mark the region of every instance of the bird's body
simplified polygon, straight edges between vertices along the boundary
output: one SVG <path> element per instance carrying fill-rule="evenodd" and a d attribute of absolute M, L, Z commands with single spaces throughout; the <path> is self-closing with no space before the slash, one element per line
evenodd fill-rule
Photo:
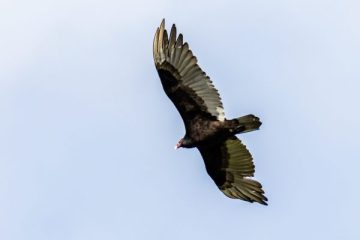
<path fill-rule="evenodd" d="M 187 139 L 188 144 L 184 144 L 183 147 L 190 148 L 210 144 L 214 142 L 218 142 L 219 140 L 223 140 L 236 134 L 241 133 L 244 129 L 239 123 L 236 119 L 230 120 L 219 121 L 219 120 L 208 119 L 200 117 L 195 117 L 190 123 L 186 131 L 185 139 Z"/>
<path fill-rule="evenodd" d="M 267 198 L 263 195 L 264 192 L 260 183 L 250 178 L 255 172 L 251 154 L 235 135 L 241 133 L 256 130 L 260 127 L 261 123 L 258 118 L 251 114 L 230 120 L 226 120 L 222 103 L 218 92 L 207 75 L 201 70 L 197 63 L 197 59 L 192 53 L 187 43 L 183 43 L 183 37 L 181 33 L 177 37 L 175 24 L 172 27 L 169 38 L 165 29 L 164 19 L 155 35 L 153 48 L 155 65 L 159 74 L 164 91 L 174 104 L 183 119 L 186 131 L 185 136 L 177 143 L 177 148 L 181 147 L 190 148 L 197 147 L 203 157 L 207 171 L 222 192 L 228 197 L 242 199 L 251 202 L 255 201 L 266 205 Z"/>

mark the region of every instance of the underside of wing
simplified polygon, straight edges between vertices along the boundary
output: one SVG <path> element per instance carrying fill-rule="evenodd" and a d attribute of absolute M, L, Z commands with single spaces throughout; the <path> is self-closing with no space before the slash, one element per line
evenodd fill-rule
<path fill-rule="evenodd" d="M 227 196 L 231 198 L 240 199 L 251 202 L 257 202 L 266 205 L 267 198 L 264 195 L 261 184 L 252 178 L 255 172 L 255 168 L 252 157 L 250 153 L 237 137 L 234 136 L 220 143 L 212 145 L 198 147 L 199 150 L 204 160 L 207 171 L 221 191 Z"/>
<path fill-rule="evenodd" d="M 225 119 L 223 107 L 219 94 L 209 78 L 201 69 L 198 65 L 196 57 L 192 53 L 187 43 L 183 43 L 183 37 L 181 33 L 177 36 L 175 24 L 173 25 L 169 37 L 165 28 L 165 21 L 163 20 L 155 35 L 153 45 L 153 54 L 155 65 L 159 74 L 165 92 L 175 105 L 185 122 L 190 120 L 196 115 L 201 114 L 222 121 Z"/>

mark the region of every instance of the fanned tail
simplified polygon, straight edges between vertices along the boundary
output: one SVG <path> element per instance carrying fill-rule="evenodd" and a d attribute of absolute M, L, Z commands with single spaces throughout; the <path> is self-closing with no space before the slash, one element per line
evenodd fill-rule
<path fill-rule="evenodd" d="M 252 114 L 248 114 L 250 115 L 243 116 L 232 120 L 235 121 L 236 121 L 238 125 L 236 128 L 236 132 L 239 133 L 244 133 L 256 130 L 258 130 L 262 123 L 259 119 L 259 118 Z"/>

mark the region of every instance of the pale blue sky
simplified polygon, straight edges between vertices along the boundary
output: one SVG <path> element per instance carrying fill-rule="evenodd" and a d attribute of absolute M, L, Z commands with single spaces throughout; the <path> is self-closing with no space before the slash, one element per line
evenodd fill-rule
<path fill-rule="evenodd" d="M 275 0 L 227 1 L 124 1 L 104 0 L 25 1 L 1 0 L 0 6 L 0 240 L 97 239 L 254 239 L 258 240 L 281 239 L 360 239 L 359 221 L 360 145 L 359 111 L 360 67 L 360 1 Z M 226 198 L 207 175 L 200 155 L 196 149 L 174 151 L 173 146 L 184 133 L 182 120 L 163 91 L 152 60 L 152 41 L 156 28 L 165 16 L 167 29 L 175 22 L 198 59 L 203 70 L 207 72 L 222 95 L 226 113 L 229 118 L 254 113 L 264 122 L 261 130 L 240 136 L 252 153 L 256 164 L 256 178 L 262 182 L 270 203 L 267 207 Z"/>

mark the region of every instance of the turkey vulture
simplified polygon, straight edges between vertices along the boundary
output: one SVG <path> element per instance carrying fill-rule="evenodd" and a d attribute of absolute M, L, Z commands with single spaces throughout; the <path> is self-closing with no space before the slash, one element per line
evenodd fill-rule
<path fill-rule="evenodd" d="M 240 199 L 250 202 L 256 202 L 267 205 L 265 196 L 260 183 L 253 179 L 255 169 L 250 152 L 235 135 L 259 129 L 261 123 L 258 117 L 251 114 L 230 120 L 225 119 L 223 106 L 218 92 L 209 78 L 197 63 L 197 59 L 189 48 L 188 42 L 183 43 L 183 35 L 176 32 L 176 27 L 173 23 L 169 37 L 165 28 L 165 20 L 163 20 L 155 35 L 153 43 L 153 58 L 164 90 L 179 112 L 185 125 L 186 135 L 177 143 L 176 148 L 198 148 L 204 160 L 207 172 L 221 191 L 229 198 Z"/>

